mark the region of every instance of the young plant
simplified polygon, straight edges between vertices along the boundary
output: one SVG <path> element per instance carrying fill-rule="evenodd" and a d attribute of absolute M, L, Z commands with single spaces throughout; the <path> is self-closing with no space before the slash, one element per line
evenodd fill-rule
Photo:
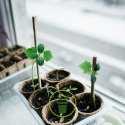
<path fill-rule="evenodd" d="M 93 57 L 93 64 L 92 64 L 89 62 L 85 60 L 82 64 L 79 65 L 79 66 L 84 72 L 84 74 L 89 74 L 91 79 L 91 98 L 90 99 L 92 100 L 90 100 L 92 104 L 94 104 L 96 107 L 95 102 L 94 88 L 94 84 L 96 81 L 96 75 L 98 75 L 97 71 L 100 70 L 100 65 L 101 64 L 97 63 L 97 58 L 95 57 Z"/>
<path fill-rule="evenodd" d="M 69 95 L 65 96 L 61 96 L 65 98 L 61 98 L 61 97 L 57 95 L 57 98 L 61 101 L 65 100 L 69 98 Z"/>
<path fill-rule="evenodd" d="M 33 67 L 36 62 L 37 62 L 38 65 L 41 66 L 44 64 L 44 61 L 48 62 L 52 57 L 53 57 L 51 52 L 49 51 L 51 50 L 48 50 L 44 51 L 44 45 L 43 44 L 39 44 L 38 47 L 32 47 L 25 50 L 24 52 L 29 59 L 34 60 L 33 64 L 32 65 L 32 86 L 35 92 L 35 89 L 38 85 L 37 83 L 37 86 L 34 84 L 33 75 Z"/>
<path fill-rule="evenodd" d="M 63 66 L 62 68 L 61 66 L 57 71 L 57 78 L 59 81 L 59 70 L 64 70 Z"/>
<path fill-rule="evenodd" d="M 47 91 L 48 95 L 49 98 L 49 94 L 53 94 L 52 90 L 48 88 L 47 84 L 45 87 Z"/>
<path fill-rule="evenodd" d="M 0 57 L 3 57 L 3 55 L 4 54 L 0 53 Z"/>
<path fill-rule="evenodd" d="M 72 91 L 77 90 L 78 90 L 78 88 L 72 87 L 71 88 L 71 84 L 67 90 L 68 91 L 74 90 Z"/>

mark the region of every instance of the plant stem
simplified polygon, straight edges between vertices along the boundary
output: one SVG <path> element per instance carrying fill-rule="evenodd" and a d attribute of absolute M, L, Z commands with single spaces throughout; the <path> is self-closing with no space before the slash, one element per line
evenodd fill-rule
<path fill-rule="evenodd" d="M 59 75 L 59 70 L 58 68 L 57 74 L 57 78 L 59 81 L 58 73 Z"/>
<path fill-rule="evenodd" d="M 94 103 L 94 83 L 91 83 L 91 91 L 90 100 L 93 105 Z M 93 72 L 96 65 L 97 61 L 97 57 L 93 57 L 92 68 L 92 70 Z"/>
<path fill-rule="evenodd" d="M 35 91 L 34 83 L 33 76 L 33 67 L 36 61 L 37 60 L 35 60 L 32 65 L 32 83 L 34 91 Z"/>

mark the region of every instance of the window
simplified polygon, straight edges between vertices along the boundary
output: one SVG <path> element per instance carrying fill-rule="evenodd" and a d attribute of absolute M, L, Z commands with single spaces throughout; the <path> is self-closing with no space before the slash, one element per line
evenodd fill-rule
<path fill-rule="evenodd" d="M 82 73 L 82 72 L 78 67 L 79 64 L 85 60 L 91 60 L 93 56 L 97 56 L 98 60 L 101 64 L 101 70 L 100 70 L 97 82 L 97 86 L 101 87 L 100 92 L 105 90 L 111 93 L 109 94 L 118 97 L 119 101 L 124 102 L 125 98 L 125 54 L 125 34 L 124 36 L 125 30 L 125 4 L 124 0 L 99 0 L 101 1 L 95 0 L 34 0 L 24 0 L 16 2 L 12 1 L 13 11 L 15 16 L 14 15 L 14 19 L 16 27 L 18 43 L 24 45 L 29 44 L 27 45 L 33 44 L 32 18 L 32 16 L 37 15 L 37 30 L 38 42 L 45 44 L 47 48 L 52 50 L 54 58 L 53 58 L 52 62 L 69 70 L 75 74 L 79 75 L 88 79 L 90 78 Z M 19 8 L 20 8 L 21 5 L 22 9 L 17 12 L 13 10 Z M 26 8 L 27 14 L 25 11 Z"/>

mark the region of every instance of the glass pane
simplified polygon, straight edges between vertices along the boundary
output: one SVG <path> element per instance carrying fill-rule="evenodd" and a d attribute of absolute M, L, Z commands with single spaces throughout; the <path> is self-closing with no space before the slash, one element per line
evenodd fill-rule
<path fill-rule="evenodd" d="M 28 42 L 33 44 L 32 18 L 33 14 L 37 16 L 37 30 L 38 42 L 46 45 L 46 49 L 52 50 L 54 58 L 50 61 L 69 70 L 76 74 L 86 78 L 89 80 L 90 79 L 88 75 L 83 75 L 82 70 L 77 66 L 85 60 L 92 61 L 93 56 L 98 56 L 98 61 L 101 65 L 101 69 L 97 78 L 97 82 L 96 84 L 100 86 L 104 89 L 109 91 L 123 101 L 125 100 L 125 53 L 125 34 L 124 36 L 125 30 L 125 0 L 34 0 L 26 0 L 26 5 L 28 20 L 30 25 L 29 29 L 32 40 Z"/>

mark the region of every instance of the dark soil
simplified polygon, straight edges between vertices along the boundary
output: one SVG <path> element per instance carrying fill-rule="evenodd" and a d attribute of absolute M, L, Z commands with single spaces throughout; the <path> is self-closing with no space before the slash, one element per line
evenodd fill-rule
<path fill-rule="evenodd" d="M 32 101 L 33 106 L 37 108 L 38 108 L 45 105 L 49 102 L 49 99 L 51 95 L 49 92 L 49 95 L 46 91 L 43 93 L 41 93 L 36 96 Z M 52 100 L 56 99 L 57 95 L 56 93 L 54 97 L 53 95 L 51 99 Z M 52 92 L 55 92 L 56 90 L 52 88 L 51 87 Z"/>
<path fill-rule="evenodd" d="M 27 57 L 25 53 L 20 54 L 22 55 L 17 55 L 20 56 L 22 59 L 26 59 Z"/>
<path fill-rule="evenodd" d="M 69 73 L 65 71 L 61 70 L 58 70 L 51 72 L 47 77 L 48 80 L 55 81 L 59 81 L 67 77 L 68 75 L 69 77 Z"/>
<path fill-rule="evenodd" d="M 32 80 L 28 80 L 30 81 L 25 81 L 27 84 L 26 83 L 23 89 L 24 92 L 30 92 L 34 91 L 33 87 L 31 86 L 32 84 Z M 46 82 L 41 80 L 42 87 L 43 86 L 47 85 L 44 83 Z M 38 80 L 34 80 L 34 84 L 38 83 Z M 38 85 L 35 89 L 35 90 L 39 89 Z"/>
<path fill-rule="evenodd" d="M 15 64 L 20 61 L 14 60 L 12 57 L 10 60 L 6 61 L 2 61 L 1 64 L 5 66 L 7 68 L 13 65 L 14 64 Z"/>
<path fill-rule="evenodd" d="M 99 109 L 101 105 L 100 103 L 101 102 L 95 99 L 95 105 L 90 102 L 90 96 L 87 96 L 82 99 L 78 101 L 77 102 L 77 106 L 79 110 L 79 111 L 83 112 L 90 113 Z"/>
<path fill-rule="evenodd" d="M 58 124 L 61 118 L 56 116 L 50 112 L 49 117 L 48 115 L 48 119 L 51 123 L 55 123 Z M 67 113 L 63 114 L 63 116 L 65 116 L 69 114 L 73 111 L 74 108 L 73 107 L 70 103 L 68 103 L 67 108 Z M 67 117 L 64 117 L 64 121 L 61 123 L 65 123 L 71 121 L 74 115 L 74 113 L 69 116 Z M 58 105 L 55 105 L 52 109 L 52 110 L 55 114 L 60 115 L 58 109 Z"/>
<path fill-rule="evenodd" d="M 72 88 L 77 88 L 77 90 L 73 90 L 69 91 L 74 95 L 82 92 L 85 90 L 81 90 L 83 89 L 77 86 L 78 85 L 74 86 L 76 85 L 73 86 L 71 85 Z M 62 90 L 66 90 L 69 89 L 70 85 L 68 86 L 66 86 L 62 88 Z M 61 93 L 65 95 L 69 94 L 68 92 L 61 91 Z M 70 93 L 70 97 L 72 96 Z"/>
<path fill-rule="evenodd" d="M 3 54 L 3 56 L 0 56 L 0 59 L 6 56 L 7 56 L 7 55 L 6 51 L 0 51 L 1 54 Z"/>
<path fill-rule="evenodd" d="M 14 54 L 12 57 L 11 55 L 11 58 L 7 60 L 4 60 L 0 63 L 3 65 L 7 68 L 13 65 L 14 64 L 18 63 L 19 62 L 23 59 L 26 59 L 28 57 L 24 54 L 26 53 L 22 53 L 22 54 L 14 58 Z M 17 57 L 18 57 L 18 58 L 17 59 Z M 20 57 L 21 57 L 21 58 L 20 59 Z"/>
<path fill-rule="evenodd" d="M 17 45 L 15 45 L 13 46 L 8 48 L 9 51 L 15 51 L 20 48 L 22 48 Z"/>

